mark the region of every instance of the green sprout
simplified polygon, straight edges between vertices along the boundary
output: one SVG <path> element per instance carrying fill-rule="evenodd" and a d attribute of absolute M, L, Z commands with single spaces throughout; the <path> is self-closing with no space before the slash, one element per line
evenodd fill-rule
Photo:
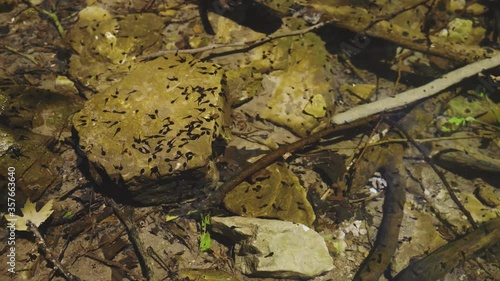
<path fill-rule="evenodd" d="M 474 121 L 478 121 L 473 117 L 466 117 L 462 118 L 458 117 L 453 117 L 449 119 L 448 119 L 446 123 L 440 127 L 443 132 L 451 132 L 455 131 L 459 128 L 464 127 L 469 123 Z"/>
<path fill-rule="evenodd" d="M 467 116 L 465 117 L 452 117 L 448 119 L 446 123 L 441 126 L 441 131 L 447 133 L 453 132 L 470 124 L 474 122 L 496 130 L 500 130 L 500 127 L 479 120 L 472 116 Z M 488 96 L 484 91 L 476 92 L 472 91 L 468 91 L 468 94 L 475 96 L 481 99 L 486 100 L 491 106 L 491 111 L 494 115 L 496 119 L 496 124 L 500 123 L 500 113 L 495 110 L 495 104 Z"/>
<path fill-rule="evenodd" d="M 211 239 L 210 234 L 207 230 L 207 227 L 210 223 L 210 214 L 209 214 L 205 216 L 202 214 L 200 214 L 201 222 L 201 231 L 199 247 L 200 252 L 208 251 L 211 247 Z"/>
<path fill-rule="evenodd" d="M 446 133 L 453 132 L 459 129 L 460 128 L 464 127 L 473 122 L 474 122 L 490 127 L 492 127 L 497 130 L 500 130 L 500 128 L 487 123 L 481 121 L 469 116 L 470 117 L 453 117 L 447 120 L 447 122 L 441 126 L 441 131 Z"/>
<path fill-rule="evenodd" d="M 63 216 L 63 218 L 67 218 L 71 216 L 73 214 L 71 210 L 67 211 L 66 211 Z"/>

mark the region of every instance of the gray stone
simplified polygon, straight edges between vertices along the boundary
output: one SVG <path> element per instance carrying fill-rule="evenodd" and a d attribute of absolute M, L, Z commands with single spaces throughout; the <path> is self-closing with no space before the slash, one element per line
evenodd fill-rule
<path fill-rule="evenodd" d="M 333 269 L 333 260 L 328 251 L 325 241 L 318 233 L 304 225 L 285 221 L 238 217 L 211 217 L 212 230 L 229 238 L 235 242 L 235 264 L 243 274 L 262 277 L 289 278 L 311 278 L 317 276 Z"/>

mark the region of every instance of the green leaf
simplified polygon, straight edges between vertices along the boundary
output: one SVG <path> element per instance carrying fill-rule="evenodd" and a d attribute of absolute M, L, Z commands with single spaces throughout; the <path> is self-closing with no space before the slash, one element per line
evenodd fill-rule
<path fill-rule="evenodd" d="M 443 125 L 441 128 L 441 131 L 447 133 L 451 132 L 453 131 L 449 128 Z"/>
<path fill-rule="evenodd" d="M 63 216 L 63 218 L 67 218 L 71 216 L 73 214 L 71 210 L 67 211 L 66 211 Z"/>
<path fill-rule="evenodd" d="M 199 248 L 200 252 L 208 251 L 211 247 L 211 238 L 210 234 L 207 230 L 207 228 L 210 223 L 210 214 L 209 214 L 205 216 L 202 214 L 200 214 L 201 222 L 201 230 L 202 232 L 200 236 L 200 241 Z"/>
<path fill-rule="evenodd" d="M 200 243 L 199 248 L 200 252 L 203 252 L 209 250 L 211 247 L 211 240 L 210 233 L 206 232 L 204 233 L 202 233 L 200 237 Z"/>
<path fill-rule="evenodd" d="M 448 119 L 447 123 L 456 125 L 460 126 L 465 124 L 465 118 L 451 117 L 453 118 Z"/>
<path fill-rule="evenodd" d="M 473 117 L 468 116 L 470 117 L 461 118 L 457 117 L 453 117 L 447 120 L 447 122 L 441 126 L 441 131 L 447 133 L 455 131 L 461 127 L 465 126 L 469 123 L 474 122 L 479 122 Z"/>

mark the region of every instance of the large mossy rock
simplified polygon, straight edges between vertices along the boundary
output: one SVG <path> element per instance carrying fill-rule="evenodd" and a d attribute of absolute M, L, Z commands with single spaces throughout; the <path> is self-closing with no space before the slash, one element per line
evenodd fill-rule
<path fill-rule="evenodd" d="M 252 111 L 250 107 L 259 109 L 253 113 L 266 120 L 286 128 L 297 135 L 303 137 L 328 125 L 330 116 L 334 113 L 336 96 L 336 83 L 334 75 L 334 61 L 325 46 L 322 38 L 313 33 L 307 33 L 302 36 L 292 36 L 279 38 L 267 44 L 263 44 L 249 52 L 250 59 L 241 65 L 241 69 L 251 68 L 253 72 L 262 73 L 262 91 L 251 101 L 247 105 L 244 109 Z M 275 32 L 276 36 L 285 32 L 291 32 L 299 29 L 306 24 L 304 20 L 295 18 L 283 18 L 284 23 L 280 29 Z"/>
<path fill-rule="evenodd" d="M 106 9 L 95 6 L 90 6 L 78 12 L 79 20 L 63 40 L 76 52 L 71 57 L 69 68 L 69 75 L 77 80 L 86 88 L 92 91 L 103 91 L 111 84 L 123 78 L 128 72 L 136 67 L 135 57 L 141 54 L 158 51 L 161 47 L 161 40 L 160 33 L 164 25 L 162 18 L 154 14 L 143 13 L 139 14 L 130 14 L 122 17 L 114 16 Z"/>
<path fill-rule="evenodd" d="M 224 77 L 222 69 L 218 65 L 198 61 L 188 55 L 171 55 L 140 64 L 123 79 L 102 92 L 93 96 L 73 119 L 73 124 L 78 134 L 80 149 L 89 162 L 91 175 L 99 184 L 105 184 L 108 179 L 121 193 L 130 197 L 133 201 L 147 205 L 179 202 L 196 197 L 201 189 L 215 184 L 219 177 L 213 161 L 214 152 L 212 148 L 216 140 L 225 138 L 225 104 Z"/>

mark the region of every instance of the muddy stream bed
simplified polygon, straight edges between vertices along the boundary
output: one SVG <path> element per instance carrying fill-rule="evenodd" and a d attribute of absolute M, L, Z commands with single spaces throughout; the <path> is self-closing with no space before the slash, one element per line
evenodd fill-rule
<path fill-rule="evenodd" d="M 499 51 L 500 11 L 493 1 L 340 1 L 241 0 L 210 1 L 148 0 L 28 1 L 0 0 L 0 211 L 2 215 L 0 266 L 2 280 L 452 280 L 499 280 L 500 220 L 500 58 Z M 402 96 L 411 96 L 412 101 L 393 106 Z"/>

